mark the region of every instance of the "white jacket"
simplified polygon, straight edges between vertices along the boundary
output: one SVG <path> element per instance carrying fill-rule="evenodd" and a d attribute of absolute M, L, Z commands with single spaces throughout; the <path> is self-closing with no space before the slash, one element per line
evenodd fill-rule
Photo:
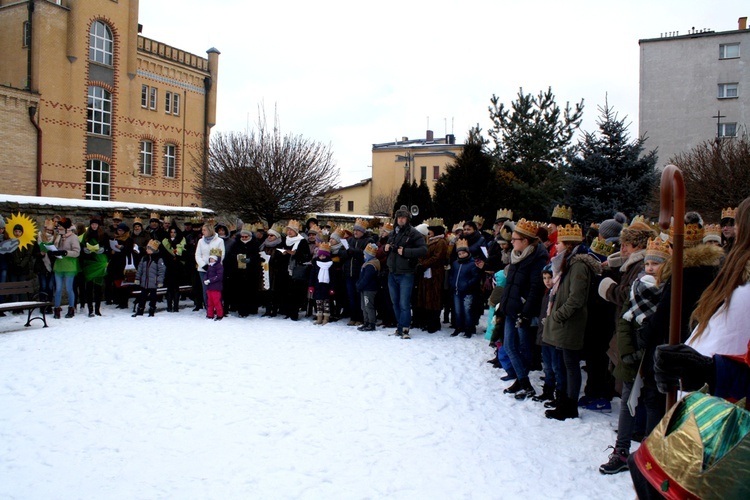
<path fill-rule="evenodd" d="M 218 235 L 214 235 L 210 242 L 207 243 L 204 237 L 199 240 L 197 246 L 195 256 L 196 264 L 199 271 L 203 271 L 203 267 L 207 265 L 211 249 L 218 248 L 221 250 L 221 261 L 223 262 L 225 255 L 225 250 L 224 241 Z"/>

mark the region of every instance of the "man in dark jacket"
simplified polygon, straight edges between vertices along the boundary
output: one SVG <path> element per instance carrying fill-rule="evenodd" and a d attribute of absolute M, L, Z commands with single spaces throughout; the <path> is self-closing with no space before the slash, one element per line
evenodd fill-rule
<path fill-rule="evenodd" d="M 419 257 L 426 255 L 427 251 L 427 244 L 423 235 L 410 225 L 410 215 L 406 207 L 401 207 L 395 214 L 397 225 L 389 237 L 384 249 L 387 255 L 387 263 L 389 270 L 389 289 L 398 327 L 394 334 L 406 339 L 410 339 L 409 330 L 411 322 L 411 295 L 414 284 L 415 272 Z"/>

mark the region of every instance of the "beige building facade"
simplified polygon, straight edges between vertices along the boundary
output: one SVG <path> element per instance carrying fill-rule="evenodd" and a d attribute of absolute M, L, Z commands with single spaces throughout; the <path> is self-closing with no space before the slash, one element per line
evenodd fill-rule
<path fill-rule="evenodd" d="M 95 200 L 152 203 L 173 206 L 201 206 L 201 201 L 194 188 L 201 178 L 201 163 L 215 119 L 219 51 L 212 48 L 202 57 L 141 36 L 138 21 L 139 0 L 0 0 L 0 48 L 4 57 L 0 69 L 0 85 L 5 93 L 14 92 L 26 95 L 26 122 L 0 128 L 0 138 L 23 152 L 17 154 L 18 181 L 1 189 L 5 193 Z M 24 114 L 7 106 L 0 108 L 2 121 Z M 29 126 L 34 131 L 33 140 L 18 145 L 15 138 L 28 132 Z"/>

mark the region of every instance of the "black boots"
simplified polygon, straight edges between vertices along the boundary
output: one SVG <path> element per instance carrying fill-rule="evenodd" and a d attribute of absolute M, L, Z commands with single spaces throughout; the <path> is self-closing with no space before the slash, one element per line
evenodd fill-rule
<path fill-rule="evenodd" d="M 521 387 L 519 391 L 515 393 L 515 399 L 520 400 L 524 400 L 528 398 L 532 398 L 536 396 L 535 390 L 531 384 L 529 378 L 527 377 L 519 380 Z"/>
<path fill-rule="evenodd" d="M 154 317 L 155 312 L 155 308 L 149 308 L 148 313 L 148 317 Z"/>
<path fill-rule="evenodd" d="M 132 316 L 133 317 L 142 316 L 144 313 L 144 308 L 142 307 L 138 307 L 136 311 Z"/>
<path fill-rule="evenodd" d="M 554 386 L 544 385 L 543 389 L 541 394 L 533 397 L 532 399 L 537 402 L 553 401 L 554 397 Z"/>
<path fill-rule="evenodd" d="M 563 420 L 570 418 L 578 418 L 578 410 L 577 401 L 571 399 L 566 396 L 562 396 L 556 408 L 545 411 L 545 416 L 550 419 Z"/>
<path fill-rule="evenodd" d="M 73 307 L 68 307 L 68 311 L 66 315 L 65 314 L 65 318 L 73 318 L 75 314 L 75 308 Z"/>
<path fill-rule="evenodd" d="M 58 307 L 54 308 L 54 319 L 60 319 L 61 317 L 61 312 L 62 308 Z"/>

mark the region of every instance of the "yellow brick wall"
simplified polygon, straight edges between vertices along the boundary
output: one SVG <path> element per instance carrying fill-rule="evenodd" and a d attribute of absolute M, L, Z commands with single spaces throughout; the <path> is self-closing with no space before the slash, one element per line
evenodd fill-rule
<path fill-rule="evenodd" d="M 36 130 L 30 121 L 28 109 L 32 106 L 38 106 L 38 97 L 30 93 L 0 86 L 0 135 L 3 139 L 2 155 L 0 153 L 0 171 L 2 175 L 0 182 L 0 193 L 12 193 L 22 195 L 36 195 Z"/>

